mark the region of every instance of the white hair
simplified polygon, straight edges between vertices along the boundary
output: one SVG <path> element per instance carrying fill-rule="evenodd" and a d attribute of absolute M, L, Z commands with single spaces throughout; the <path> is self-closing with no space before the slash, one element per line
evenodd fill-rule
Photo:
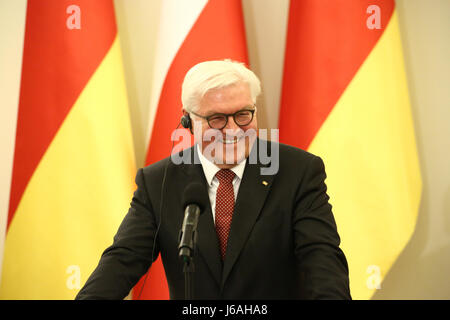
<path fill-rule="evenodd" d="M 248 84 L 252 100 L 254 104 L 261 91 L 260 81 L 257 76 L 242 63 L 233 61 L 227 59 L 218 61 L 207 61 L 199 63 L 190 69 L 185 76 L 182 86 L 182 100 L 183 108 L 188 112 L 194 111 L 198 110 L 198 105 L 200 101 L 209 90 L 225 87 L 242 82 Z"/>

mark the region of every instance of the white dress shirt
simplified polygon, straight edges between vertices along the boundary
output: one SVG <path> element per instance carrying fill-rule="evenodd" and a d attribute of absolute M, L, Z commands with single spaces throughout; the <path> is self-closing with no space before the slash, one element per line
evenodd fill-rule
<path fill-rule="evenodd" d="M 221 169 L 218 167 L 203 155 L 198 144 L 197 145 L 197 149 L 199 157 L 208 186 L 208 193 L 211 205 L 214 223 L 215 221 L 215 211 L 216 195 L 219 184 L 219 180 L 215 177 L 216 173 Z M 245 159 L 238 164 L 232 168 L 230 168 L 235 174 L 235 176 L 232 183 L 233 183 L 234 197 L 236 202 L 236 198 L 242 178 L 246 163 L 247 159 Z"/>

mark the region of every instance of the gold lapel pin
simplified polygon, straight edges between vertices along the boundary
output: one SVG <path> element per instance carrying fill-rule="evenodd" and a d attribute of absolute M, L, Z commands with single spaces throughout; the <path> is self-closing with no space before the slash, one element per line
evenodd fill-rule
<path fill-rule="evenodd" d="M 269 185 L 268 184 L 268 182 L 266 181 L 262 181 L 262 184 L 265 186 Z"/>

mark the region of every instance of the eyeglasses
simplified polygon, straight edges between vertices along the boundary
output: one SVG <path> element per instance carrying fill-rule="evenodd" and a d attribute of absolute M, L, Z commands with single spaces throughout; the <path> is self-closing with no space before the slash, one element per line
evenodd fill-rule
<path fill-rule="evenodd" d="M 210 128 L 215 129 L 221 130 L 228 124 L 228 119 L 231 115 L 233 118 L 235 123 L 239 126 L 245 126 L 251 123 L 253 119 L 256 109 L 256 105 L 254 109 L 243 109 L 231 114 L 216 113 L 212 115 L 208 116 L 202 116 L 196 113 L 191 111 L 196 116 L 206 120 Z"/>

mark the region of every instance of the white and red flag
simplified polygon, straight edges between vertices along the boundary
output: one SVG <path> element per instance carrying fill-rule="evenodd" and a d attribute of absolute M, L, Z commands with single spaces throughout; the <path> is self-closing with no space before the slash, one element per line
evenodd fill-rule
<path fill-rule="evenodd" d="M 202 61 L 228 59 L 248 63 L 244 23 L 241 0 L 199 0 L 189 1 L 165 0 L 162 5 L 161 20 L 158 38 L 155 66 L 155 71 L 152 85 L 150 110 L 151 117 L 149 144 L 146 160 L 146 166 L 170 155 L 172 146 L 171 135 L 179 123 L 181 115 L 181 87 L 184 76 L 191 67 Z M 142 278 L 136 286 L 133 292 L 133 299 L 168 299 L 168 289 L 160 256 L 149 270 L 150 274 Z"/>

